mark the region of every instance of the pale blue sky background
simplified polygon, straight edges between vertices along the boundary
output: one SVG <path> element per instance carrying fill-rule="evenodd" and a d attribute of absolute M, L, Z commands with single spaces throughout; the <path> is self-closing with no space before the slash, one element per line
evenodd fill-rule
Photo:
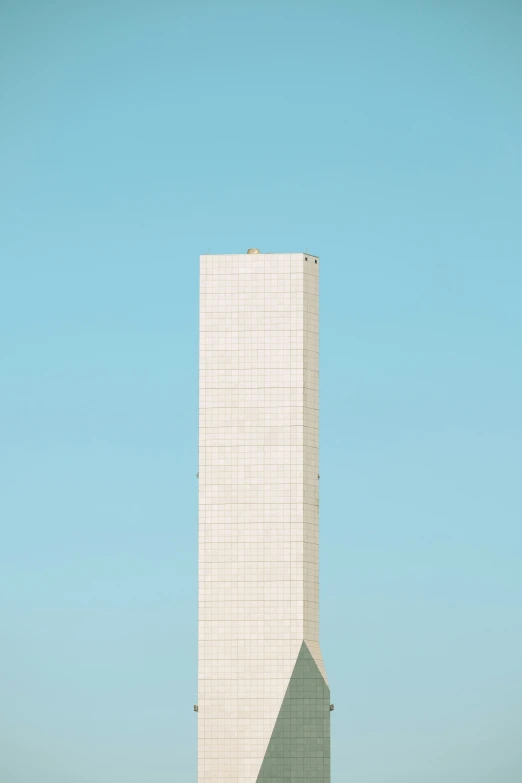
<path fill-rule="evenodd" d="M 285 251 L 309 250 L 321 256 L 321 498 L 322 640 L 333 692 L 333 783 L 519 783 L 522 779 L 522 311 L 522 2 L 329 2 L 106 2 L 1 0 L 0 13 L 0 782 L 9 783 L 195 783 L 196 750 L 196 544 L 198 255 L 202 252 Z"/>

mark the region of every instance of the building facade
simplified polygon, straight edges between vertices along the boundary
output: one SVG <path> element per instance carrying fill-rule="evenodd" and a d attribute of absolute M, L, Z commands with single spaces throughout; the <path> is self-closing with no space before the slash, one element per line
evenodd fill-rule
<path fill-rule="evenodd" d="M 198 783 L 287 783 L 330 781 L 330 695 L 319 643 L 319 592 L 318 563 L 319 499 L 318 300 L 319 258 L 303 253 L 267 254 L 251 251 L 245 254 L 200 256 L 199 538 Z"/>

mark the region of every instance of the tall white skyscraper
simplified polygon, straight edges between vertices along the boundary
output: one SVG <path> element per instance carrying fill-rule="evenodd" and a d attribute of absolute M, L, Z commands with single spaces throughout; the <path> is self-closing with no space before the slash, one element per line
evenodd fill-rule
<path fill-rule="evenodd" d="M 252 251 L 242 254 L 200 256 L 199 544 L 198 783 L 287 783 L 325 783 L 330 780 L 330 696 L 319 643 L 318 525 L 319 521 L 318 298 L 319 258 L 303 253 L 267 254 Z"/>

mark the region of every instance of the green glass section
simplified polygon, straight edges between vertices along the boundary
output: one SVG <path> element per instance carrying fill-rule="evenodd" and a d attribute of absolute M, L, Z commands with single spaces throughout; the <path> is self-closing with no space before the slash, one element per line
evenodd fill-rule
<path fill-rule="evenodd" d="M 257 783 L 330 783 L 330 691 L 305 643 L 303 642 L 257 779 Z"/>

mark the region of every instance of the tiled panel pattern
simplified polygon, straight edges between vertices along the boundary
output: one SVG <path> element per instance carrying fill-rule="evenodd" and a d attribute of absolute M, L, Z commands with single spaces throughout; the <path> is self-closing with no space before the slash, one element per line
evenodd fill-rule
<path fill-rule="evenodd" d="M 305 255 L 303 286 L 304 293 L 303 342 L 303 437 L 304 455 L 303 478 L 304 518 L 304 557 L 303 561 L 304 595 L 304 638 L 325 680 L 326 675 L 319 644 L 319 314 L 318 310 L 319 296 L 319 286 L 318 265 L 316 257 Z"/>
<path fill-rule="evenodd" d="M 318 355 L 318 267 L 310 256 L 303 266 L 304 296 L 303 369 L 304 441 L 303 493 L 304 497 L 304 602 L 305 606 L 304 625 L 304 638 L 311 642 L 318 642 L 319 638 L 318 532 L 318 506 L 319 502 L 318 483 L 319 466 L 318 451 L 319 446 Z"/>
<path fill-rule="evenodd" d="M 261 769 L 257 783 L 298 783 L 306 780 L 307 783 L 330 783 L 330 691 L 307 646 L 303 643 L 278 716 Z"/>
<path fill-rule="evenodd" d="M 302 254 L 201 256 L 200 354 L 199 537 L 199 659 L 198 730 L 199 782 L 255 783 L 303 640 L 307 639 L 311 651 L 323 673 L 318 642 L 317 542 L 318 538 L 317 299 L 318 263 Z"/>

